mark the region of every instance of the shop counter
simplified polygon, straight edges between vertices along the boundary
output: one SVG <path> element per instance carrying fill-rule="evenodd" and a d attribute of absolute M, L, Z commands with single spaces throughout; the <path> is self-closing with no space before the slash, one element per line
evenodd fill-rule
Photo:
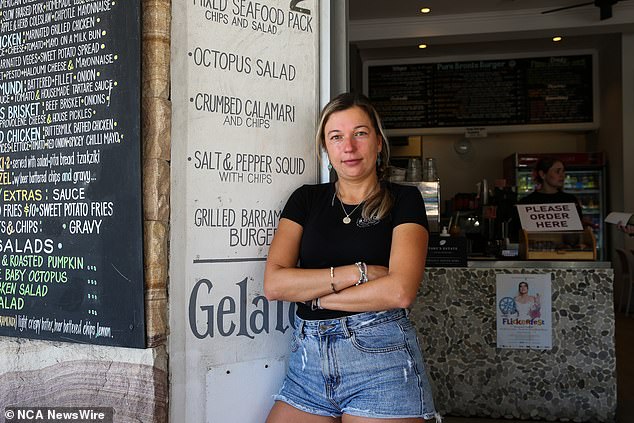
<path fill-rule="evenodd" d="M 616 413 L 616 382 L 615 329 L 613 301 L 613 272 L 609 262 L 575 261 L 469 261 L 466 268 L 427 268 L 417 301 L 412 308 L 411 316 L 418 330 L 438 410 L 444 415 L 543 420 L 559 420 L 579 422 L 614 422 Z M 552 274 L 552 349 L 544 350 L 496 348 L 496 277 L 498 273 Z"/>

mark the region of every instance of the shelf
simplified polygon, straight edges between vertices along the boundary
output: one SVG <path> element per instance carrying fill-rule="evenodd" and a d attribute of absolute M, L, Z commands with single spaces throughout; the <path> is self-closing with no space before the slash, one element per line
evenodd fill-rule
<path fill-rule="evenodd" d="M 594 194 L 600 194 L 600 191 L 596 189 L 564 189 L 564 193 L 577 194 L 585 195 Z M 529 190 L 519 190 L 517 191 L 518 195 L 526 195 L 531 193 L 535 190 L 531 189 Z"/>
<path fill-rule="evenodd" d="M 595 189 L 568 189 L 564 188 L 564 192 L 574 194 L 599 194 L 601 190 Z"/>

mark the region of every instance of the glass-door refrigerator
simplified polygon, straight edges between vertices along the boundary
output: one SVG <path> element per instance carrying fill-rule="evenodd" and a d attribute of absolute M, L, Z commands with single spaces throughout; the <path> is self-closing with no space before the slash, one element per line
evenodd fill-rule
<path fill-rule="evenodd" d="M 581 204 L 584 220 L 592 223 L 592 227 L 597 243 L 597 259 L 606 260 L 606 246 L 604 222 L 606 210 L 606 161 L 604 153 L 600 152 L 585 153 L 528 154 L 520 153 L 515 153 L 504 160 L 504 175 L 507 181 L 516 187 L 518 200 L 534 191 L 535 185 L 533 178 L 533 169 L 538 160 L 542 158 L 556 158 L 562 161 L 566 168 L 566 176 L 564 184 L 564 191 L 575 195 L 579 200 Z"/>

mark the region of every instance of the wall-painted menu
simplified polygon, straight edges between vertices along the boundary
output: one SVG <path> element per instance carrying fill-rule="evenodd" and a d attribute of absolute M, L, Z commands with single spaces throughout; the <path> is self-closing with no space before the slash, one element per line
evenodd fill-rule
<path fill-rule="evenodd" d="M 369 64 L 365 69 L 366 90 L 381 114 L 387 129 L 432 128 L 557 124 L 582 124 L 594 122 L 593 54 L 580 55 L 457 61 L 437 63 Z"/>
<path fill-rule="evenodd" d="M 145 345 L 141 203 L 140 151 L 140 3 L 117 0 L 0 0 L 0 335 L 95 344 L 140 347 Z"/>
<path fill-rule="evenodd" d="M 187 3 L 189 28 L 186 50 L 177 49 L 178 59 L 185 60 L 187 67 L 187 85 L 180 84 L 176 101 L 181 100 L 187 113 L 187 156 L 177 158 L 184 166 L 189 188 L 186 192 L 188 277 L 182 286 L 187 288 L 187 332 L 193 343 L 214 340 L 214 364 L 235 361 L 234 349 L 241 350 L 239 362 L 257 358 L 268 352 L 266 348 L 250 350 L 253 340 L 279 349 L 279 337 L 286 336 L 293 321 L 294 305 L 280 302 L 269 302 L 262 294 L 263 265 L 280 218 L 281 210 L 291 192 L 303 183 L 316 182 L 317 163 L 315 157 L 314 136 L 317 113 L 317 65 L 318 15 L 316 1 L 275 0 L 264 3 L 252 1 L 207 1 L 191 0 Z M 219 359 L 220 354 L 231 354 L 231 359 Z"/>

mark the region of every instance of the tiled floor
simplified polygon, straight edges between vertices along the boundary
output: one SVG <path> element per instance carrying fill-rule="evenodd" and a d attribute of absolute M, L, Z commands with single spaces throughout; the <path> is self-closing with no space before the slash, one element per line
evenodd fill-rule
<path fill-rule="evenodd" d="M 617 314 L 616 323 L 616 344 L 617 366 L 617 423 L 634 423 L 634 316 L 625 317 L 623 314 Z M 539 423 L 523 420 L 504 420 L 477 418 L 470 418 L 447 416 L 443 420 L 444 423 Z"/>

